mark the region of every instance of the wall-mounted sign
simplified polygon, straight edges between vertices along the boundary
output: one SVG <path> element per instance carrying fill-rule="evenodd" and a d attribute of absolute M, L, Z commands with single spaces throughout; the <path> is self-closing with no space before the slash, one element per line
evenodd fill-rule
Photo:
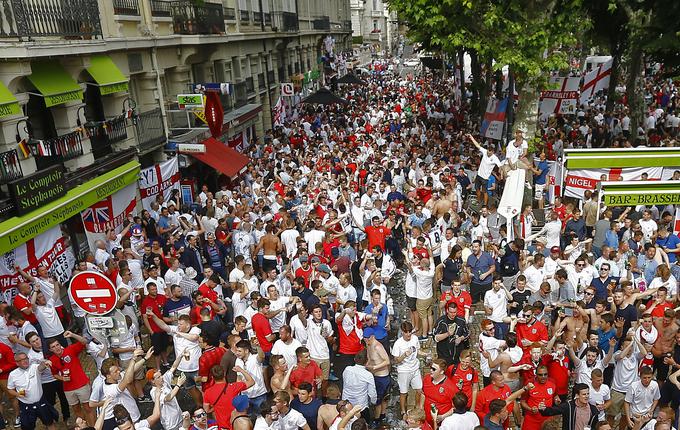
<path fill-rule="evenodd" d="M 65 177 L 65 170 L 63 165 L 57 165 L 9 183 L 9 189 L 16 206 L 17 214 L 22 215 L 36 209 L 65 195 L 66 194 Z"/>
<path fill-rule="evenodd" d="M 294 87 L 292 83 L 282 83 L 281 86 L 281 95 L 284 96 L 294 96 Z"/>
<path fill-rule="evenodd" d="M 204 106 L 204 96 L 201 94 L 181 94 L 177 96 L 177 101 L 179 105 L 180 109 L 191 108 L 200 108 Z"/>
<path fill-rule="evenodd" d="M 177 148 L 178 152 L 185 153 L 204 153 L 206 152 L 205 145 L 203 144 L 196 144 L 178 143 Z"/>

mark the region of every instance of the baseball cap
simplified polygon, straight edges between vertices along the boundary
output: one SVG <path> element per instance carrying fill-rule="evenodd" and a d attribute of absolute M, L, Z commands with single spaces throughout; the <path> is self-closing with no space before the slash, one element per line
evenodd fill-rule
<path fill-rule="evenodd" d="M 151 264 L 148 268 L 149 272 L 151 270 L 157 270 L 158 268 L 157 266 L 152 264 L 152 266 Z"/>
<path fill-rule="evenodd" d="M 306 256 L 302 256 L 300 257 L 299 258 L 300 262 L 306 262 L 308 261 L 308 257 Z"/>
<path fill-rule="evenodd" d="M 553 253 L 558 253 L 560 252 L 560 248 L 557 246 L 553 246 L 552 248 L 551 246 L 550 252 Z"/>
<path fill-rule="evenodd" d="M 327 297 L 330 293 L 329 291 L 322 287 L 323 288 L 320 288 L 314 292 L 315 295 L 320 298 L 323 297 Z"/>
<path fill-rule="evenodd" d="M 142 230 L 140 226 L 139 225 L 135 225 L 132 229 L 132 235 L 135 236 L 142 236 Z"/>
<path fill-rule="evenodd" d="M 328 265 L 324 264 L 322 264 L 316 269 L 321 272 L 330 273 L 331 271 Z"/>

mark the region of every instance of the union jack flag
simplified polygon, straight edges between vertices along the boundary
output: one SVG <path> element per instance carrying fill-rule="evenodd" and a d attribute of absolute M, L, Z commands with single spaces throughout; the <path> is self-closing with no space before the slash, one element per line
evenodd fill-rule
<path fill-rule="evenodd" d="M 113 215 L 113 211 L 111 197 L 109 197 L 91 206 L 82 212 L 82 218 L 86 228 L 89 231 L 105 231 L 107 223 L 111 222 Z"/>

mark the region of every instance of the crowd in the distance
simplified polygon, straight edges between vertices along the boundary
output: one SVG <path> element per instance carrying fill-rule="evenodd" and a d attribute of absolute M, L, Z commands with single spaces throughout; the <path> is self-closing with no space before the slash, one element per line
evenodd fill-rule
<path fill-rule="evenodd" d="M 349 105 L 301 106 L 290 114 L 285 126 L 270 132 L 249 150 L 253 161 L 238 187 L 214 189 L 204 185 L 194 205 L 183 204 L 178 193 L 129 219 L 121 232 L 111 231 L 74 269 L 101 271 L 115 283 L 128 330 L 105 340 L 83 330 L 84 312 L 63 302 L 65 289 L 41 267 L 32 275 L 16 267 L 25 280 L 13 302 L 0 307 L 0 388 L 7 401 L 3 415 L 25 430 L 33 429 L 39 420 L 51 430 L 60 419 L 80 429 L 188 429 L 358 430 L 386 425 L 386 415 L 395 413 L 406 428 L 457 430 L 520 428 L 527 430 L 560 427 L 566 430 L 602 429 L 671 430 L 680 401 L 680 339 L 676 318 L 679 240 L 673 229 L 674 207 L 599 207 L 594 189 L 581 201 L 546 201 L 547 159 L 554 159 L 564 147 L 598 143 L 595 131 L 606 126 L 612 142 L 627 140 L 627 130 L 593 104 L 573 119 L 553 118 L 538 154 L 530 154 L 521 129 L 503 151 L 468 134 L 472 122 L 467 108 L 456 106 L 452 83 L 432 75 L 400 77 L 390 61 L 373 63 L 365 85 L 340 90 Z M 510 226 L 496 209 L 508 171 L 526 168 L 534 197 Z M 677 124 L 660 121 L 645 133 L 668 140 L 677 133 Z M 666 117 L 674 115 L 675 88 L 667 86 L 673 97 L 658 105 Z M 95 362 L 98 374 L 91 379 L 82 368 L 87 352 Z M 537 230 L 535 211 L 545 211 L 545 225 Z M 388 410 L 388 398 L 399 393 L 397 410 Z"/>

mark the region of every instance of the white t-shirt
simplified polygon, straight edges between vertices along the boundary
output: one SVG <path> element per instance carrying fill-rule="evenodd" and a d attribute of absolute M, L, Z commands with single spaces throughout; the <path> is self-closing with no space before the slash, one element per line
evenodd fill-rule
<path fill-rule="evenodd" d="M 433 295 L 433 289 L 432 284 L 435 272 L 435 269 L 432 264 L 427 271 L 425 271 L 417 267 L 413 267 L 413 272 L 415 277 L 416 283 L 416 298 L 422 300 L 431 298 Z"/>
<path fill-rule="evenodd" d="M 133 324 L 132 326 L 128 328 L 126 335 L 118 337 L 116 342 L 111 341 L 111 348 L 134 348 L 137 346 L 135 337 L 138 335 L 138 330 L 137 326 Z M 122 352 L 118 354 L 121 361 L 125 361 L 129 360 L 133 358 L 133 352 L 132 351 L 128 352 Z"/>
<path fill-rule="evenodd" d="M 46 360 L 46 358 L 43 351 L 36 351 L 31 348 L 27 355 L 29 359 L 29 364 L 35 364 L 39 365 Z M 52 382 L 56 380 L 53 376 L 49 367 L 46 367 L 40 374 L 40 380 L 42 384 Z"/>
<path fill-rule="evenodd" d="M 242 393 L 246 395 L 250 398 L 254 398 L 266 393 L 267 391 L 263 377 L 262 366 L 255 354 L 250 354 L 245 362 L 241 359 L 237 357 L 236 364 L 250 373 L 255 382 L 253 386 L 247 390 Z"/>
<path fill-rule="evenodd" d="M 646 240 L 650 240 L 654 232 L 658 230 L 657 223 L 652 219 L 646 220 L 642 219 L 638 221 L 643 235 Z"/>
<path fill-rule="evenodd" d="M 325 235 L 325 231 L 319 230 L 314 229 L 304 234 L 304 238 L 308 245 L 308 252 L 310 255 L 315 253 L 315 247 L 316 243 L 324 242 Z"/>
<path fill-rule="evenodd" d="M 499 353 L 499 350 L 505 342 L 490 336 L 480 333 L 479 338 L 479 344 L 480 350 L 487 351 L 489 352 L 491 360 L 495 360 Z M 491 370 L 489 366 L 489 361 L 484 356 L 480 354 L 480 369 L 483 376 L 489 377 Z"/>
<path fill-rule="evenodd" d="M 155 279 L 154 279 L 150 277 L 144 282 L 144 291 L 145 295 L 148 295 L 148 284 L 151 283 L 155 283 L 157 287 L 157 294 L 167 295 L 166 292 L 166 285 L 165 280 L 161 277 L 159 276 Z"/>
<path fill-rule="evenodd" d="M 281 240 L 286 250 L 286 254 L 287 258 L 291 259 L 295 257 L 298 251 L 297 240 L 300 236 L 299 232 L 295 229 L 289 229 L 284 231 L 281 235 Z"/>
<path fill-rule="evenodd" d="M 44 338 L 55 337 L 65 332 L 59 316 L 55 308 L 55 303 L 53 298 L 49 298 L 44 306 L 37 305 L 34 309 L 35 315 L 43 330 L 43 334 Z"/>
<path fill-rule="evenodd" d="M 545 277 L 544 268 L 537 269 L 534 265 L 530 265 L 525 269 L 523 273 L 526 278 L 526 285 L 527 289 L 533 293 L 538 291 Z"/>
<path fill-rule="evenodd" d="M 282 355 L 284 358 L 289 368 L 291 368 L 297 364 L 296 349 L 303 345 L 296 339 L 292 338 L 290 344 L 287 344 L 280 339 L 276 341 L 273 345 L 271 352 L 272 355 Z"/>
<path fill-rule="evenodd" d="M 286 310 L 269 319 L 270 324 L 272 332 L 277 333 L 281 327 L 281 326 L 285 324 L 286 316 Z M 290 297 L 280 297 L 276 300 L 270 300 L 270 311 L 276 311 L 280 309 L 285 309 L 290 301 Z"/>
<path fill-rule="evenodd" d="M 40 289 L 43 293 L 46 299 L 53 298 L 55 307 L 58 307 L 63 305 L 60 297 L 54 297 L 54 286 L 50 279 L 36 278 L 36 282 L 40 287 Z"/>
<path fill-rule="evenodd" d="M 602 384 L 597 392 L 591 385 L 590 388 L 590 392 L 589 403 L 595 406 L 603 404 L 611 398 L 610 389 L 606 384 Z M 598 418 L 599 421 L 605 421 L 605 412 L 604 410 L 599 413 Z"/>
<path fill-rule="evenodd" d="M 199 359 L 201 355 L 201 348 L 198 340 L 192 341 L 185 338 L 178 334 L 178 328 L 175 326 L 169 326 L 171 336 L 172 334 L 173 339 L 175 355 L 177 357 L 183 354 L 183 353 L 186 348 L 189 355 L 189 360 L 183 357 L 178 366 L 178 370 L 185 372 L 191 372 L 198 371 L 199 367 Z M 197 327 L 192 327 L 188 333 L 189 334 L 200 335 L 201 329 Z"/>
<path fill-rule="evenodd" d="M 133 422 L 137 422 L 140 418 L 141 415 L 135 400 L 127 388 L 122 392 L 118 387 L 118 383 L 109 384 L 104 382 L 103 388 L 104 398 L 109 397 L 113 399 L 104 412 L 105 416 L 105 419 L 113 418 L 113 409 L 115 405 L 120 404 L 124 406 L 127 411 L 128 411 Z M 121 372 L 121 381 L 125 373 Z"/>
<path fill-rule="evenodd" d="M 647 387 L 643 386 L 641 381 L 636 381 L 630 386 L 626 392 L 625 401 L 630 404 L 630 409 L 632 414 L 643 414 L 648 413 L 654 401 L 660 399 L 660 392 L 658 384 L 656 381 L 652 380 Z"/>
<path fill-rule="evenodd" d="M 160 419 L 163 429 L 170 430 L 178 429 L 182 423 L 182 411 L 175 396 L 171 400 L 167 401 L 165 399 L 172 390 L 172 372 L 168 371 L 162 375 L 163 385 L 160 389 L 161 395 L 161 410 Z M 154 399 L 159 388 L 155 387 L 151 387 L 150 395 Z M 147 420 L 142 420 L 139 424 L 140 424 Z"/>
<path fill-rule="evenodd" d="M 41 381 L 38 375 L 38 363 L 31 363 L 27 369 L 23 369 L 19 367 L 10 372 L 7 383 L 7 389 L 15 389 L 16 391 L 25 390 L 25 396 L 17 397 L 19 401 L 25 404 L 30 404 L 37 403 L 41 399 L 43 392 Z"/>
<path fill-rule="evenodd" d="M 443 420 L 439 428 L 442 430 L 472 430 L 480 424 L 479 418 L 475 412 L 467 411 L 463 414 L 459 414 L 455 413 L 449 416 Z"/>
<path fill-rule="evenodd" d="M 391 353 L 394 358 L 402 355 L 407 351 L 411 351 L 404 360 L 396 365 L 398 373 L 414 373 L 419 371 L 420 367 L 420 363 L 418 359 L 418 351 L 420 348 L 420 344 L 417 337 L 411 334 L 411 339 L 407 342 L 403 337 L 399 337 L 392 346 Z"/>
<path fill-rule="evenodd" d="M 417 292 L 417 286 L 416 282 L 415 275 L 409 272 L 405 276 L 405 293 L 407 297 L 412 298 L 416 298 Z"/>
<path fill-rule="evenodd" d="M 509 142 L 506 151 L 506 157 L 509 162 L 513 163 L 517 162 L 520 157 L 523 153 L 525 149 L 528 150 L 528 143 L 523 139 L 519 147 L 515 146 L 515 139 Z"/>
<path fill-rule="evenodd" d="M 617 361 L 617 358 L 621 356 L 621 351 L 616 351 L 613 357 L 615 361 L 615 366 L 613 380 L 612 379 L 611 389 L 623 393 L 625 393 L 630 386 L 636 381 L 639 380 L 638 373 L 638 365 L 639 357 L 636 346 L 633 346 L 633 352 L 627 357 L 622 358 Z"/>
<path fill-rule="evenodd" d="M 289 408 L 289 411 L 284 415 L 279 414 L 278 425 L 280 430 L 298 430 L 304 427 L 307 423 L 306 419 L 299 411 Z"/>
<path fill-rule="evenodd" d="M 322 327 L 326 334 L 333 335 L 333 329 L 331 323 L 327 320 L 324 319 L 319 323 L 314 322 L 313 317 L 309 315 L 307 323 L 307 334 L 308 334 L 306 347 L 308 348 L 312 359 L 323 360 L 329 360 L 329 348 L 325 337 L 321 336 Z"/>
<path fill-rule="evenodd" d="M 492 171 L 495 165 L 501 167 L 501 163 L 497 156 L 494 153 L 490 158 L 487 154 L 486 150 L 482 149 L 480 152 L 482 156 L 477 175 L 483 179 L 488 180 Z"/>
<path fill-rule="evenodd" d="M 508 316 L 507 311 L 507 305 L 508 301 L 506 291 L 502 288 L 496 292 L 493 289 L 486 291 L 484 298 L 484 306 L 493 309 L 492 314 L 488 317 L 491 321 L 501 323 L 504 318 Z"/>
<path fill-rule="evenodd" d="M 302 323 L 298 315 L 294 315 L 291 319 L 289 323 L 291 327 L 293 337 L 300 342 L 303 346 L 307 344 L 308 334 L 306 327 Z"/>

